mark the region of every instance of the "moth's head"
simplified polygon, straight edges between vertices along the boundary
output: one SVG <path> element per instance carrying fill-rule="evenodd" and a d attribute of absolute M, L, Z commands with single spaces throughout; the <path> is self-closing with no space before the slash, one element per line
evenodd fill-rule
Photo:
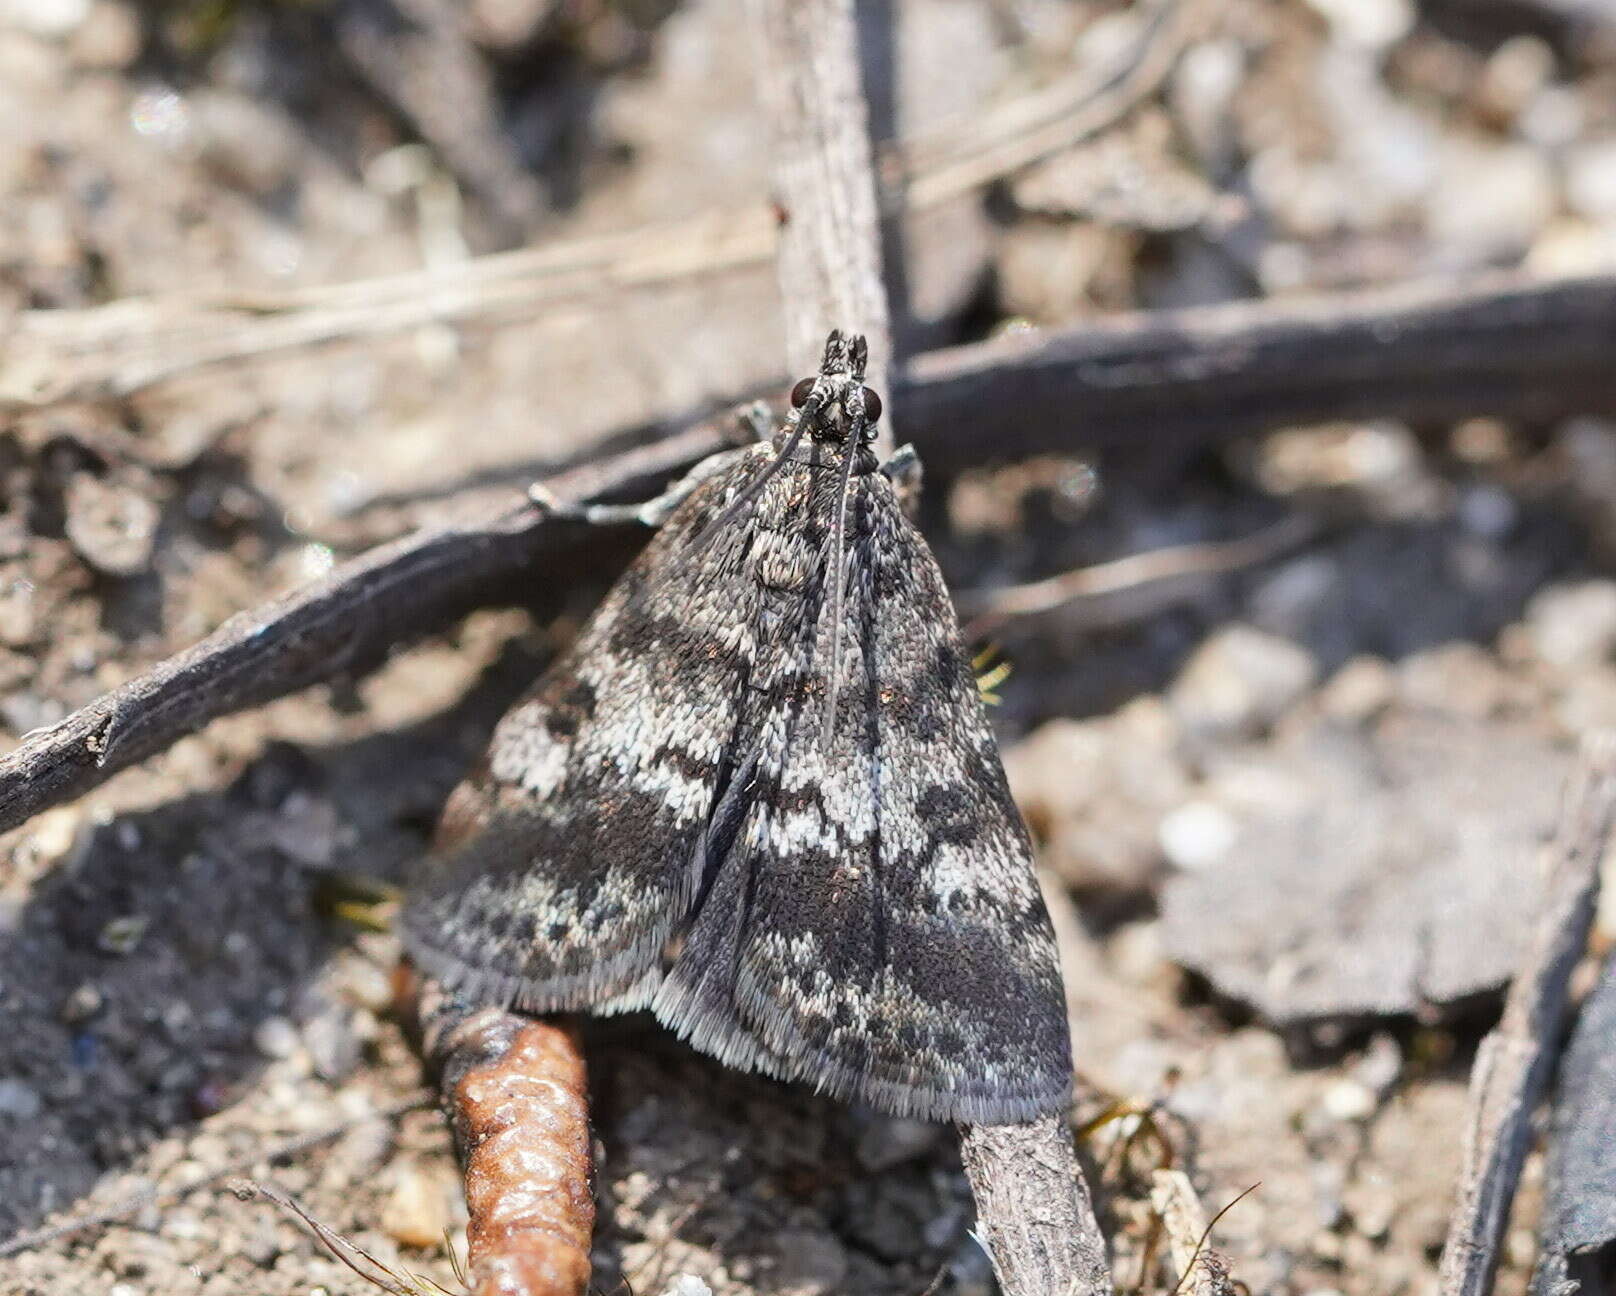
<path fill-rule="evenodd" d="M 883 410 L 879 395 L 864 383 L 868 349 L 864 336 L 834 331 L 828 337 L 819 374 L 799 381 L 791 391 L 792 419 L 799 427 L 806 421 L 808 434 L 816 440 L 863 445 L 875 441 L 875 426 Z"/>

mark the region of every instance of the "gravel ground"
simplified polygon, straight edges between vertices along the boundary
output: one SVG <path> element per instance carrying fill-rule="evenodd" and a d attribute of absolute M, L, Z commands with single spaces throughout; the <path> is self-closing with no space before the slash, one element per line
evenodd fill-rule
<path fill-rule="evenodd" d="M 996 712 L 1015 789 L 1039 840 L 1072 1003 L 1082 1122 L 1115 1099 L 1160 1100 L 1159 1127 L 1211 1211 L 1260 1181 L 1214 1234 L 1250 1291 L 1295 1296 L 1431 1293 L 1457 1165 L 1465 1075 L 1520 946 L 1569 753 L 1579 735 L 1616 722 L 1616 424 L 1518 426 L 1480 419 L 1449 427 L 1380 422 L 1291 429 L 1214 452 L 992 464 L 929 488 L 926 525 L 954 588 L 975 592 L 1149 549 L 1245 536 L 1297 512 L 1326 520 L 1311 542 L 1225 577 L 1189 577 L 1007 623 L 994 636 L 1013 669 Z M 377 670 L 227 720 L 0 842 L 0 1237 L 215 1174 L 267 1177 L 376 1254 L 455 1289 L 442 1236 L 463 1247 L 461 1202 L 446 1129 L 430 1108 L 398 1113 L 422 1080 L 388 1004 L 396 942 L 343 920 L 342 876 L 397 881 L 498 714 L 576 627 L 612 572 L 595 570 L 402 650 Z M 532 241 L 617 230 L 751 201 L 767 191 L 745 34 L 717 2 L 412 1 L 402 37 L 391 0 L 138 5 L 119 0 L 0 0 L 0 314 L 155 294 L 250 295 L 418 268 Z M 1616 266 L 1616 39 L 1595 5 L 1231 0 L 1159 94 L 1104 137 L 913 222 L 907 232 L 915 340 L 930 345 L 1148 307 L 1295 293 L 1502 266 L 1566 273 Z M 0 738 L 47 724 L 223 621 L 481 488 L 513 484 L 614 434 L 774 378 L 783 334 L 772 270 L 761 268 L 517 320 L 393 336 L 206 373 L 112 405 L 5 416 L 0 435 Z M 990 1293 L 953 1135 L 729 1074 L 636 1020 L 591 1026 L 587 1039 L 602 1156 L 598 1286 L 740 1295 Z M 362 1286 L 284 1217 L 212 1186 L 0 1262 L 5 1296 L 353 1292 Z M 904 0 L 897 58 L 902 129 L 927 130 L 1124 46 L 1141 20 L 1126 7 L 1059 0 Z M 1126 1120 L 1086 1142 L 1127 1289 L 1148 1229 L 1148 1147 L 1125 1149 Z M 1524 1290 L 1541 1169 L 1533 1154 L 1498 1290 Z M 400 70 L 426 66 L 442 95 L 424 104 Z M 276 1148 L 328 1127 L 336 1137 L 285 1157 Z"/>

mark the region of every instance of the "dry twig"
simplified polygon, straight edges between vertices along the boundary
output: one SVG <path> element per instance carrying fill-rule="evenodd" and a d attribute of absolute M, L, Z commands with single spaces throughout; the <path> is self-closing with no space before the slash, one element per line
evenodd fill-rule
<path fill-rule="evenodd" d="M 991 1257 L 1003 1291 L 1009 1296 L 1109 1296 L 1113 1290 L 1105 1242 L 1094 1216 L 1089 1188 L 1077 1166 L 1070 1129 L 1064 1117 L 1056 1116 L 1021 1125 L 961 1127 L 962 1158 L 978 1207 L 976 1232 Z"/>
<path fill-rule="evenodd" d="M 892 356 L 890 316 L 880 269 L 880 240 L 865 99 L 860 85 L 852 0 L 749 0 L 763 61 L 759 88 L 776 143 L 776 184 L 787 207 L 779 269 L 788 315 L 789 360 L 804 372 L 811 372 L 825 332 L 837 326 L 866 334 L 873 357 Z M 1111 1291 L 1106 1250 L 1077 1161 L 1071 1132 L 1063 1118 L 1053 1117 L 1014 1126 L 961 1126 L 962 1149 L 978 1208 L 978 1228 L 1007 1296 L 1074 1296 Z M 894 401 L 889 403 L 879 453 L 891 453 Z"/>
<path fill-rule="evenodd" d="M 33 732 L 0 761 L 0 831 L 46 808 L 78 795 L 223 715 L 248 708 L 380 657 L 401 639 L 451 621 L 513 573 L 560 552 L 559 528 L 531 502 L 516 502 L 468 523 L 427 530 L 379 547 L 259 609 L 233 617 L 207 638 L 45 729 Z M 724 426 L 712 424 L 559 476 L 548 485 L 560 499 L 584 500 L 661 479 L 727 444 Z"/>
<path fill-rule="evenodd" d="M 787 364 L 794 373 L 816 373 L 826 335 L 835 327 L 863 334 L 870 340 L 869 381 L 884 393 L 892 343 L 889 307 L 881 274 L 879 221 L 867 107 L 861 83 L 853 0 L 747 0 L 759 60 L 758 93 L 770 127 L 774 194 L 781 226 L 775 264 L 786 309 Z M 884 420 L 878 452 L 884 457 L 893 449 L 890 417 Z"/>
<path fill-rule="evenodd" d="M 238 1198 L 244 1201 L 262 1197 L 303 1223 L 332 1256 L 367 1283 L 393 1296 L 456 1296 L 436 1282 L 402 1270 L 382 1260 L 316 1216 L 292 1195 L 271 1184 L 252 1180 L 240 1180 L 230 1186 Z M 525 1296 L 522 1292 L 511 1296 Z"/>
<path fill-rule="evenodd" d="M 955 599 L 963 615 L 973 618 L 966 637 L 974 639 L 1008 618 L 1040 614 L 1080 599 L 1091 599 L 1130 591 L 1148 584 L 1189 577 L 1221 575 L 1271 560 L 1317 537 L 1322 525 L 1315 519 L 1297 514 L 1254 534 L 1227 542 L 1203 542 L 1162 548 L 1072 570 L 1033 582 L 984 591 L 964 591 Z"/>
<path fill-rule="evenodd" d="M 1002 178 L 1093 137 L 1110 128 L 1163 84 L 1184 49 L 1206 29 L 1216 9 L 1204 0 L 1156 0 L 1137 45 L 1098 75 L 1087 69 L 1060 80 L 1036 92 L 987 110 L 955 130 L 934 132 L 901 148 L 900 156 L 909 179 L 906 196 L 910 205 L 922 210 Z"/>
<path fill-rule="evenodd" d="M 403 996 L 418 1022 L 424 1055 L 440 1077 L 440 1087 L 463 1163 L 468 1214 L 469 1285 L 472 1296 L 582 1296 L 589 1285 L 591 1239 L 594 1225 L 593 1164 L 584 1061 L 575 1032 L 569 1026 L 529 1018 L 498 1008 L 473 1006 L 428 980 L 417 983 L 407 972 Z"/>
<path fill-rule="evenodd" d="M 1566 279 L 1500 274 L 1463 282 L 1432 281 L 1359 292 L 1118 315 L 1057 332 L 1034 331 L 916 357 L 897 384 L 905 420 L 929 466 L 947 472 L 985 458 L 984 446 L 1005 457 L 1078 447 L 1164 450 L 1221 441 L 1241 434 L 1311 422 L 1378 417 L 1434 422 L 1483 415 L 1527 421 L 1616 410 L 1616 386 L 1609 378 L 1611 339 L 1616 336 L 1616 274 Z"/>
<path fill-rule="evenodd" d="M 1441 1259 L 1439 1291 L 1445 1296 L 1485 1296 L 1491 1287 L 1500 1244 L 1531 1135 L 1531 1118 L 1547 1084 L 1560 1046 L 1570 973 L 1585 950 L 1597 899 L 1600 868 L 1616 825 L 1616 734 L 1587 739 L 1569 787 L 1553 847 L 1545 902 L 1507 996 L 1500 1024 L 1482 1041 L 1472 1073 L 1458 1200 Z"/>
<path fill-rule="evenodd" d="M 197 1191 L 218 1184 L 221 1180 L 247 1172 L 256 1165 L 281 1161 L 343 1136 L 364 1121 L 347 1121 L 291 1137 L 202 1171 L 177 1184 L 132 1194 L 112 1206 L 16 1235 L 0 1243 L 0 1259 L 125 1222 L 148 1207 L 174 1205 Z M 366 1116 L 364 1120 L 390 1121 L 429 1104 L 430 1097 L 420 1092 L 385 1106 Z"/>
<path fill-rule="evenodd" d="M 1209 1222 L 1187 1174 L 1175 1169 L 1163 1169 L 1153 1172 L 1151 1202 L 1166 1232 L 1172 1264 L 1178 1276 L 1175 1293 L 1182 1292 L 1189 1296 L 1234 1296 L 1235 1288 L 1230 1278 L 1230 1266 L 1221 1253 L 1207 1245 L 1213 1221 Z"/>
<path fill-rule="evenodd" d="M 611 235 L 584 237 L 412 272 L 283 292 L 208 298 L 186 295 L 124 300 L 86 309 L 24 311 L 12 321 L 0 367 L 0 414 L 76 402 L 120 399 L 172 379 L 306 348 L 391 334 L 425 325 L 531 317 L 558 305 L 650 289 L 763 264 L 776 253 L 778 220 L 768 204 L 755 203 L 701 213 L 688 219 Z M 912 207 L 927 207 L 949 200 L 1110 127 L 1161 86 L 1189 38 L 1191 26 L 1180 16 L 1203 0 L 1169 0 L 1136 51 L 1118 68 L 1082 72 L 964 123 L 910 142 L 898 151 Z M 818 128 L 806 120 L 786 128 L 806 144 Z M 852 142 L 818 136 L 846 152 Z M 800 198 L 787 189 L 788 203 L 801 207 Z M 849 221 L 865 219 L 849 206 Z"/>
<path fill-rule="evenodd" d="M 1529 418 L 1616 408 L 1616 386 L 1609 382 L 1609 338 L 1616 334 L 1616 276 L 1545 282 L 1507 275 L 1457 291 L 1430 285 L 1299 302 L 1267 302 L 1135 316 L 1042 337 L 1007 339 L 920 357 L 893 393 L 930 467 L 946 473 L 987 458 L 1065 449 L 1204 442 L 1310 419 L 1371 415 L 1442 419 L 1485 413 Z M 445 623 L 487 589 L 556 550 L 557 534 L 537 509 L 514 504 L 457 527 L 421 532 L 363 555 L 299 591 L 231 621 L 206 640 L 25 741 L 0 762 L 0 831 L 84 791 L 218 717 L 334 676 L 406 637 Z M 558 494 L 582 499 L 664 479 L 727 443 L 718 426 L 703 424 L 668 440 L 567 473 L 553 485 Z"/>

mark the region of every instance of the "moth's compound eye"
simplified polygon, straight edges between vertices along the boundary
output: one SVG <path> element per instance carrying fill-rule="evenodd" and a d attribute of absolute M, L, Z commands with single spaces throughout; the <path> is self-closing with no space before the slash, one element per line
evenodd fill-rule
<path fill-rule="evenodd" d="M 802 408 L 814 388 L 816 379 L 809 377 L 801 380 L 794 386 L 790 394 L 790 402 L 793 408 Z"/>
<path fill-rule="evenodd" d="M 883 407 L 881 399 L 873 389 L 865 388 L 864 393 L 864 405 L 867 422 L 873 424 L 880 419 Z"/>

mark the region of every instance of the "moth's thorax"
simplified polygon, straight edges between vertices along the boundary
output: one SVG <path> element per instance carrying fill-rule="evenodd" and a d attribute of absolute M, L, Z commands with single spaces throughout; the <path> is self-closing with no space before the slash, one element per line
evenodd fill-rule
<path fill-rule="evenodd" d="M 819 465 L 793 461 L 780 471 L 762 490 L 753 512 L 754 533 L 751 552 L 756 578 L 766 588 L 779 591 L 802 591 L 821 561 L 829 517 L 840 482 L 835 472 L 822 471 Z M 856 481 L 849 488 L 856 494 L 864 483 Z"/>
<path fill-rule="evenodd" d="M 801 438 L 788 454 L 789 463 L 828 473 L 840 473 L 844 466 L 844 458 L 851 444 L 847 436 L 845 423 L 837 421 L 829 432 L 815 431 Z M 856 457 L 852 469 L 853 476 L 863 476 L 875 470 L 879 462 L 868 443 L 862 443 L 852 450 Z M 795 426 L 794 422 L 789 422 L 776 435 L 771 444 L 775 454 L 785 453 Z"/>

